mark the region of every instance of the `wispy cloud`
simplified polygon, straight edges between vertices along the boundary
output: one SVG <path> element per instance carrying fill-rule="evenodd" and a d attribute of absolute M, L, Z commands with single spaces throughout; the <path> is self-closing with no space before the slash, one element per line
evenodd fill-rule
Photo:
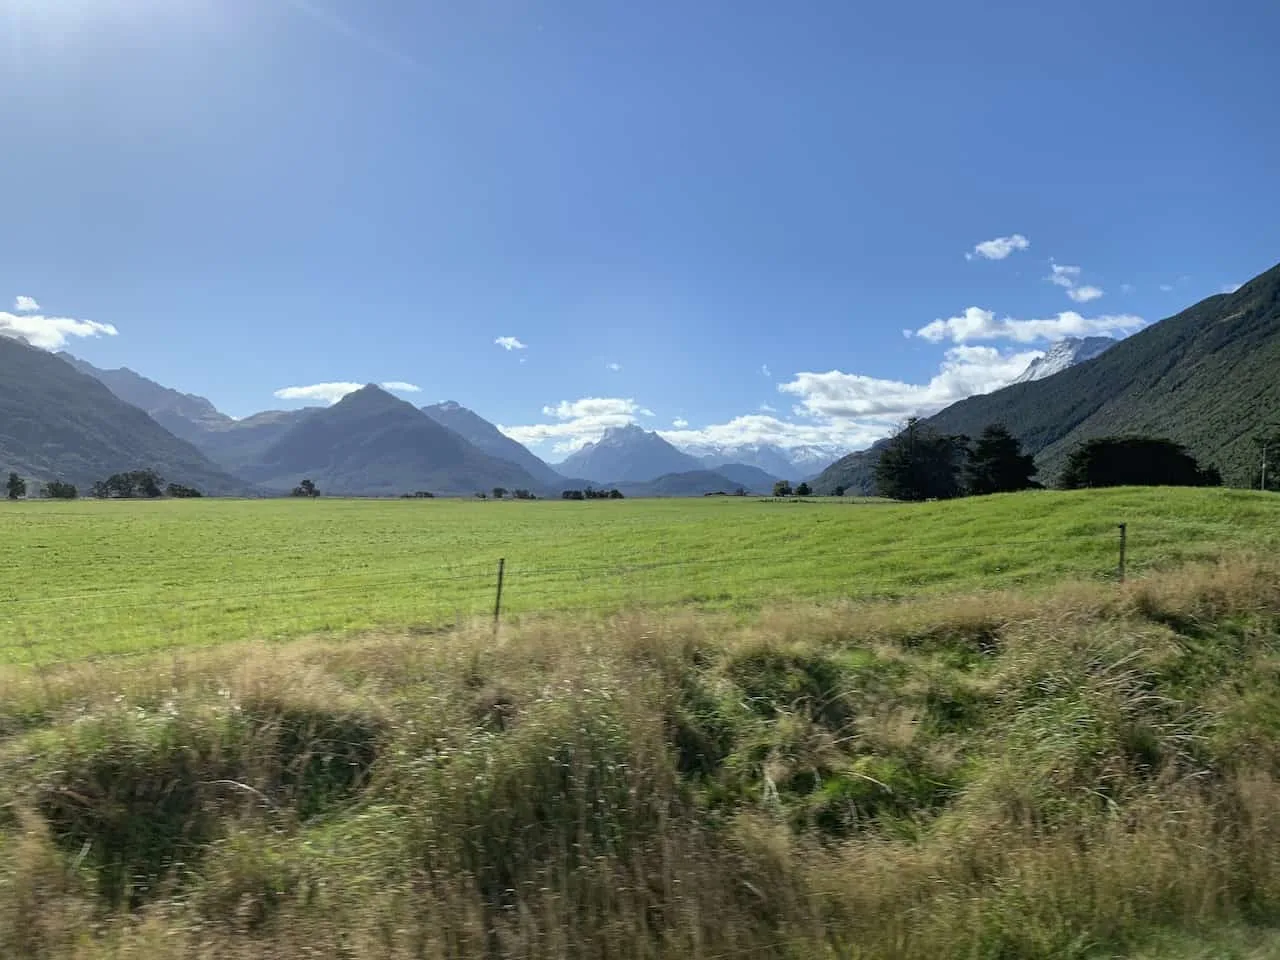
<path fill-rule="evenodd" d="M 619 372 L 622 368 L 621 364 L 615 362 L 611 362 L 605 365 L 608 369 L 614 372 Z"/>
<path fill-rule="evenodd" d="M 766 402 L 762 402 L 758 408 L 760 412 L 771 413 L 777 412 L 775 407 Z"/>
<path fill-rule="evenodd" d="M 1030 241 L 1023 235 L 1016 233 L 1009 236 L 999 237 L 976 244 L 972 251 L 965 254 L 966 259 L 971 260 L 977 257 L 989 260 L 1003 260 L 1016 251 L 1027 250 L 1030 246 Z"/>
<path fill-rule="evenodd" d="M 772 374 L 770 369 L 767 364 L 762 364 L 761 369 L 762 375 L 767 378 L 772 378 Z"/>
<path fill-rule="evenodd" d="M 688 427 L 690 422 L 685 419 L 677 417 L 672 422 L 672 426 L 677 429 L 683 429 Z"/>
<path fill-rule="evenodd" d="M 527 345 L 514 336 L 499 336 L 493 342 L 507 351 L 527 349 Z"/>
<path fill-rule="evenodd" d="M 39 349 L 54 350 L 62 348 L 69 338 L 81 338 L 119 335 L 114 325 L 72 318 L 46 316 L 37 312 L 41 307 L 34 298 L 19 295 L 15 300 L 15 313 L 0 310 L 0 336 L 20 339 Z"/>
<path fill-rule="evenodd" d="M 367 384 L 355 382 L 325 382 L 308 385 L 284 387 L 274 391 L 274 396 L 280 399 L 289 400 L 314 401 L 332 405 L 347 395 L 363 388 Z M 414 384 L 401 381 L 390 381 L 379 384 L 383 389 L 393 392 L 403 392 L 416 393 L 421 392 L 421 388 Z"/>
<path fill-rule="evenodd" d="M 543 407 L 542 413 L 554 421 L 524 425 L 498 425 L 502 432 L 521 443 L 532 444 L 552 442 L 554 452 L 567 454 L 579 449 L 587 443 L 599 440 L 607 429 L 636 423 L 640 417 L 653 417 L 654 413 L 630 398 L 609 398 L 587 397 Z"/>
<path fill-rule="evenodd" d="M 1159 289 L 1163 292 L 1171 292 L 1174 288 L 1173 284 L 1163 283 L 1159 285 Z"/>
<path fill-rule="evenodd" d="M 1125 294 L 1130 294 L 1134 292 L 1135 288 L 1133 284 L 1127 283 L 1121 283 L 1120 288 L 1121 292 Z"/>
<path fill-rule="evenodd" d="M 1072 300 L 1078 303 L 1086 303 L 1100 298 L 1104 295 L 1104 291 L 1095 286 L 1087 285 L 1083 285 L 1068 290 L 1068 297 Z"/>
<path fill-rule="evenodd" d="M 1081 266 L 1058 264 L 1050 260 L 1051 273 L 1047 279 L 1059 286 L 1070 289 L 1076 284 L 1082 271 Z"/>
<path fill-rule="evenodd" d="M 962 315 L 933 321 L 915 332 L 917 336 L 935 343 L 947 340 L 958 343 L 980 340 L 1009 340 L 1021 343 L 1058 340 L 1070 336 L 1105 335 L 1130 332 L 1145 325 L 1145 319 L 1134 315 L 1103 315 L 1089 319 L 1074 311 L 1064 311 L 1050 318 L 1021 320 L 1012 318 L 997 318 L 995 312 L 974 306 L 966 309 Z"/>

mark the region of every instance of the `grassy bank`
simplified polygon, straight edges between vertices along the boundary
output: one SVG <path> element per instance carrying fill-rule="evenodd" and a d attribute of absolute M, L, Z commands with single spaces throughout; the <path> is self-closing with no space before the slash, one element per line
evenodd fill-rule
<path fill-rule="evenodd" d="M 507 558 L 504 608 L 512 615 L 553 612 L 601 614 L 637 606 L 745 611 L 804 598 L 921 596 L 1115 576 L 1118 522 L 1129 524 L 1131 570 L 1137 574 L 1246 549 L 1269 551 L 1280 545 L 1280 498 L 1239 490 L 1121 489 L 1070 493 L 1044 492 L 915 505 L 828 501 L 770 502 L 734 498 L 600 502 L 353 501 L 334 500 L 0 503 L 8 575 L 0 583 L 0 663 L 37 663 L 256 639 L 359 632 L 374 628 L 440 629 L 493 609 L 497 558 Z"/>
<path fill-rule="evenodd" d="M 190 957 L 816 957 L 849 958 L 1201 956 L 1223 944 L 1245 956 L 1265 956 L 1280 909 L 1280 585 L 1275 567 L 1243 560 L 1166 572 L 1124 587 L 1099 582 L 893 603 L 789 604 L 749 618 L 712 610 L 527 620 L 494 638 L 487 624 L 425 638 L 391 631 L 342 641 L 232 644 L 143 660 L 0 671 L 0 956 L 21 958 Z"/>

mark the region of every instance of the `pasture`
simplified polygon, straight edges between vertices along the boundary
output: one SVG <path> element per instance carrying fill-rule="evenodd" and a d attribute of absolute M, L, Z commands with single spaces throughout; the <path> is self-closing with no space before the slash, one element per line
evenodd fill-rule
<path fill-rule="evenodd" d="M 1128 523 L 1130 575 L 1249 550 L 1268 552 L 1280 544 L 1280 499 L 1237 490 L 1119 489 L 1068 493 L 1044 492 L 914 505 L 816 499 L 800 502 L 729 498 L 571 502 L 507 502 L 452 500 L 81 501 L 0 503 L 0 534 L 8 574 L 0 582 L 0 663 L 38 664 L 246 640 L 353 634 L 376 628 L 432 632 L 493 613 L 498 558 L 506 558 L 503 616 L 564 613 L 605 614 L 623 609 L 685 607 L 746 612 L 786 602 L 843 599 L 892 599 L 984 589 L 1043 586 L 1069 578 L 1105 580 L 1116 576 L 1119 522 Z"/>

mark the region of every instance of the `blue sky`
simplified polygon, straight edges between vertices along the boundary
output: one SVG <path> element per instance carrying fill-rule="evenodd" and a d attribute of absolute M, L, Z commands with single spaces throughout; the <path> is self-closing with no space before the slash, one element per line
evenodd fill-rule
<path fill-rule="evenodd" d="M 374 381 L 418 385 L 407 400 L 458 399 L 555 460 L 609 425 L 633 420 L 695 443 L 761 440 L 860 446 L 906 415 L 1003 382 L 1057 335 L 1078 332 L 1126 333 L 1270 267 L 1280 256 L 1280 124 L 1275 123 L 1280 7 L 1273 2 L 1232 3 L 1229 16 L 1201 3 L 962 4 L 433 2 L 396 0 L 0 0 L 0 168 L 6 228 L 0 232 L 0 326 L 106 366 L 126 365 L 169 385 L 207 396 L 233 416 L 306 401 L 276 397 L 283 388 Z"/>

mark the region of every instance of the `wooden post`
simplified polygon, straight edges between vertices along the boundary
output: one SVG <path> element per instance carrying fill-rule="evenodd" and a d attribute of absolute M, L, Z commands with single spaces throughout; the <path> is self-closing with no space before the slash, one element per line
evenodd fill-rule
<path fill-rule="evenodd" d="M 1123 584 L 1126 579 L 1126 557 L 1127 535 L 1127 524 L 1122 522 L 1119 526 L 1119 552 L 1118 575 L 1119 582 Z"/>
<path fill-rule="evenodd" d="M 496 634 L 499 625 L 504 576 L 505 558 L 500 558 L 498 563 L 497 580 L 497 586 L 494 613 L 494 630 Z"/>

